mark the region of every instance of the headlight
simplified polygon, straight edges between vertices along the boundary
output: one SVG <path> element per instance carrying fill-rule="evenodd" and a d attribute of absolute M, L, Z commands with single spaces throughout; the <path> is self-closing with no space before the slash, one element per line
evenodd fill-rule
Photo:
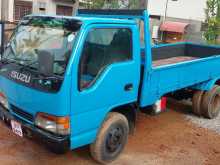
<path fill-rule="evenodd" d="M 8 101 L 4 93 L 0 92 L 0 105 L 1 103 L 3 107 L 7 109 L 9 109 L 9 106 Z"/>
<path fill-rule="evenodd" d="M 68 135 L 70 132 L 70 122 L 69 117 L 59 117 L 43 113 L 38 113 L 35 119 L 35 125 L 38 126 L 38 127 L 53 133 L 61 135 Z"/>

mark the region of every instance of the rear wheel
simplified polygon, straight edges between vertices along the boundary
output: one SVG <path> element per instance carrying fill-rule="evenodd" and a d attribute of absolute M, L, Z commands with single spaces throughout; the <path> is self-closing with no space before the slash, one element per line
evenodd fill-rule
<path fill-rule="evenodd" d="M 193 112 L 193 113 L 199 116 L 201 116 L 201 104 L 204 93 L 204 91 L 196 91 L 193 96 L 192 100 L 192 104 L 193 108 L 192 106 Z"/>
<path fill-rule="evenodd" d="M 217 117 L 220 111 L 220 87 L 216 85 L 217 86 L 214 86 L 212 90 L 205 92 L 204 97 L 203 95 L 201 107 L 202 109 L 202 115 L 207 118 L 212 119 Z"/>
<path fill-rule="evenodd" d="M 117 158 L 123 150 L 127 142 L 129 130 L 129 127 L 128 122 L 125 116 L 119 113 L 113 112 L 109 114 L 107 118 L 103 124 L 97 136 L 97 137 L 96 141 L 92 144 L 90 146 L 90 151 L 93 158 L 100 163 L 104 163 L 103 164 L 111 162 Z"/>

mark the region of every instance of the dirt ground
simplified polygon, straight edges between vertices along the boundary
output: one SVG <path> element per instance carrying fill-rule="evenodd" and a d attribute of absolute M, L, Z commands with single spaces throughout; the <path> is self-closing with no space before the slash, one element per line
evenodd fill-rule
<path fill-rule="evenodd" d="M 170 111 L 154 117 L 143 114 L 139 114 L 137 125 L 136 132 L 130 136 L 129 141 L 125 150 L 118 160 L 111 164 L 122 165 L 220 165 L 220 135 L 210 130 L 200 128 L 186 120 L 183 113 L 178 111 L 170 110 Z M 48 151 L 42 146 L 35 142 L 28 139 L 18 137 L 14 135 L 1 121 L 0 126 L 0 164 L 3 165 L 67 165 L 97 165 L 90 157 L 88 147 L 86 147 L 73 151 L 71 151 L 63 155 L 57 155 Z M 184 109 L 182 105 L 170 105 L 171 109 Z"/>

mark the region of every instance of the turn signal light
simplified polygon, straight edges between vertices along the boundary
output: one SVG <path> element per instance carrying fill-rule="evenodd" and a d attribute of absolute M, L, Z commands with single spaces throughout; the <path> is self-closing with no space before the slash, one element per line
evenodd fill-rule
<path fill-rule="evenodd" d="M 9 106 L 7 98 L 4 93 L 0 92 L 0 105 L 1 103 L 3 107 L 7 109 L 9 109 Z"/>
<path fill-rule="evenodd" d="M 61 117 L 55 116 L 39 112 L 41 113 L 38 113 L 35 119 L 35 125 L 38 126 L 38 127 L 53 133 L 61 135 L 68 135 L 70 132 L 70 121 L 69 117 Z"/>

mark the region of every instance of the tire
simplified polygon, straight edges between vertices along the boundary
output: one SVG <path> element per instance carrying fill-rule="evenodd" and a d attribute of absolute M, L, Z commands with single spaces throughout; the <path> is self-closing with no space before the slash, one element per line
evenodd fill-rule
<path fill-rule="evenodd" d="M 204 91 L 196 91 L 193 96 L 192 101 L 192 107 L 193 113 L 199 116 L 201 116 L 202 112 L 201 114 L 201 104 L 204 93 Z"/>
<path fill-rule="evenodd" d="M 216 86 L 213 87 L 212 90 L 205 92 L 202 99 L 202 103 L 201 106 L 202 110 L 202 114 L 205 118 L 212 119 L 216 118 L 218 115 L 220 111 L 220 87 L 216 85 Z"/>
<path fill-rule="evenodd" d="M 98 162 L 102 164 L 110 163 L 111 162 L 115 160 L 120 154 L 123 150 L 127 142 L 129 130 L 129 127 L 128 122 L 125 116 L 119 113 L 113 112 L 111 114 L 110 112 L 103 124 L 98 134 L 95 142 L 90 145 L 90 151 L 93 158 Z"/>

